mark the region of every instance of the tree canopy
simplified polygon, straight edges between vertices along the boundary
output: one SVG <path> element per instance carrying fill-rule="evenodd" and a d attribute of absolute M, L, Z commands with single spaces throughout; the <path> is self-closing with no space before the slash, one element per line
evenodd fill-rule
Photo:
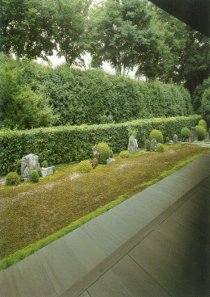
<path fill-rule="evenodd" d="M 130 0 L 117 1 L 109 0 L 102 3 L 102 5 L 92 10 L 90 16 L 92 24 L 91 29 L 91 52 L 93 59 L 92 66 L 100 66 L 103 61 L 108 61 L 115 69 L 117 73 L 122 74 L 127 70 L 133 69 L 139 62 L 146 63 L 146 61 L 152 54 L 152 50 L 156 47 L 158 42 L 159 32 L 156 32 L 150 24 L 152 19 L 153 13 L 148 8 L 148 1 Z"/>

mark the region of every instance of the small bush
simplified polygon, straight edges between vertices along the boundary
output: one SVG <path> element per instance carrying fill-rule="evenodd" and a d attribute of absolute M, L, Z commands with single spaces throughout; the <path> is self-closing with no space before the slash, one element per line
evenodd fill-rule
<path fill-rule="evenodd" d="M 56 169 L 54 165 L 53 168 L 53 173 L 55 173 Z"/>
<path fill-rule="evenodd" d="M 207 128 L 207 124 L 205 120 L 200 120 L 198 124 L 198 125 L 203 126 L 206 130 Z"/>
<path fill-rule="evenodd" d="M 113 158 L 113 152 L 110 148 L 110 158 Z"/>
<path fill-rule="evenodd" d="M 149 139 L 147 139 L 145 143 L 145 147 L 147 151 L 150 151 L 150 143 L 151 143 Z"/>
<path fill-rule="evenodd" d="M 161 131 L 154 129 L 150 134 L 150 139 L 151 141 L 154 137 L 158 143 L 163 143 L 163 136 L 161 132 Z"/>
<path fill-rule="evenodd" d="M 99 156 L 99 164 L 106 164 L 107 159 L 110 157 L 110 149 L 107 143 L 105 142 L 101 142 L 103 143 L 99 143 L 97 146 L 97 150 L 98 150 L 100 155 Z"/>
<path fill-rule="evenodd" d="M 196 125 L 198 126 L 195 126 L 195 128 L 198 134 L 198 140 L 203 140 L 207 137 L 207 133 L 204 127 L 200 125 Z"/>
<path fill-rule="evenodd" d="M 45 159 L 42 163 L 42 167 L 47 168 L 48 167 L 48 163 Z"/>
<path fill-rule="evenodd" d="M 37 171 L 36 170 L 32 170 L 30 176 L 30 180 L 34 183 L 40 182 L 39 181 L 39 175 Z"/>
<path fill-rule="evenodd" d="M 191 132 L 187 127 L 183 127 L 185 128 L 182 128 L 181 133 L 182 140 L 185 141 L 191 137 Z"/>
<path fill-rule="evenodd" d="M 119 156 L 122 158 L 129 158 L 130 157 L 130 153 L 127 151 L 123 151 L 119 153 L 121 154 Z"/>
<path fill-rule="evenodd" d="M 42 177 L 42 172 L 40 168 L 38 171 L 39 178 L 40 177 Z"/>
<path fill-rule="evenodd" d="M 157 151 L 160 152 L 164 152 L 164 145 L 162 143 L 158 143 L 157 146 Z"/>
<path fill-rule="evenodd" d="M 83 173 L 87 173 L 91 171 L 93 169 L 91 163 L 87 160 L 83 160 L 85 161 L 82 161 L 79 163 L 77 168 L 78 170 L 79 171 Z"/>
<path fill-rule="evenodd" d="M 7 174 L 6 179 L 6 185 L 8 186 L 12 185 L 16 185 L 20 184 L 21 180 L 20 177 L 17 172 L 11 172 Z"/>

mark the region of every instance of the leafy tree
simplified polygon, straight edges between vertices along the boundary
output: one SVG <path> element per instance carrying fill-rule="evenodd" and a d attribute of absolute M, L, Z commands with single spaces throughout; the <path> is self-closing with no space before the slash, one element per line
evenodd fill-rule
<path fill-rule="evenodd" d="M 164 34 L 164 42 L 166 51 L 164 51 L 164 57 L 159 65 L 164 70 L 162 74 L 157 72 L 157 76 L 161 81 L 166 82 L 174 81 L 174 83 L 183 84 L 189 90 L 192 95 L 195 90 L 196 86 L 202 83 L 204 79 L 208 78 L 210 66 L 210 39 L 202 34 L 196 31 L 179 20 L 162 10 L 152 5 L 152 9 L 156 12 L 156 19 L 157 29 L 162 31 Z"/>
<path fill-rule="evenodd" d="M 26 58 L 30 59 L 40 57 L 47 60 L 47 55 L 52 55 L 55 47 L 55 43 L 52 37 L 55 29 L 55 23 L 53 19 L 54 11 L 54 7 L 53 3 L 49 1 L 35 0 L 2 0 L 2 15 L 3 19 L 2 30 L 2 40 L 3 38 L 2 51 L 6 54 L 14 53 L 17 58 Z"/>
<path fill-rule="evenodd" d="M 198 113 L 200 112 L 201 102 L 202 97 L 206 89 L 210 88 L 210 75 L 209 78 L 204 80 L 202 84 L 198 85 L 197 85 L 196 89 L 193 94 L 192 98 L 192 102 L 194 110 Z"/>
<path fill-rule="evenodd" d="M 84 63 L 82 56 L 88 48 L 87 23 L 88 22 L 87 18 L 90 4 L 92 0 L 85 1 L 83 0 L 78 0 L 70 1 L 60 0 L 56 2 L 56 15 L 55 13 L 56 25 L 55 40 L 57 45 L 58 57 L 65 56 L 66 61 L 70 66 L 74 63 L 77 58 Z"/>
<path fill-rule="evenodd" d="M 201 104 L 200 111 L 203 117 L 203 119 L 207 121 L 208 127 L 210 126 L 210 88 L 209 88 L 204 91 L 201 101 Z"/>
<path fill-rule="evenodd" d="M 15 60 L 9 59 L 5 59 L 1 56 L 0 61 L 2 66 L 0 71 L 1 81 L 1 111 L 2 121 L 3 127 L 8 127 L 13 128 L 17 125 L 19 129 L 29 129 L 33 127 L 47 126 L 51 126 L 56 117 L 53 115 L 52 110 L 49 106 L 47 97 L 43 94 L 36 92 L 32 91 L 29 85 L 23 84 L 22 77 L 23 72 L 24 68 L 19 65 Z"/>
<path fill-rule="evenodd" d="M 158 41 L 158 33 L 150 26 L 153 13 L 148 10 L 148 2 L 144 0 L 140 1 L 136 0 L 123 0 L 121 1 L 109 0 L 108 1 L 101 3 L 101 5 L 96 7 L 92 10 L 90 15 L 91 23 L 90 29 L 92 33 L 91 38 L 91 52 L 93 59 L 92 64 L 94 67 L 101 66 L 103 61 L 108 61 L 115 69 L 117 73 L 122 74 L 131 69 L 138 63 L 146 63 L 148 57 L 152 58 L 152 48 L 156 48 Z"/>

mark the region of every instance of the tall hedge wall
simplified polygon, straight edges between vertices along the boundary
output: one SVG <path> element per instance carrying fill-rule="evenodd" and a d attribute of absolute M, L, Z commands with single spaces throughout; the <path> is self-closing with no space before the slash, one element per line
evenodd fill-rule
<path fill-rule="evenodd" d="M 162 131 L 165 140 L 166 137 L 172 138 L 175 133 L 181 138 L 180 132 L 183 127 L 187 127 L 189 128 L 196 125 L 201 117 L 196 115 L 193 116 L 185 117 L 176 117 L 140 120 L 118 124 L 92 125 L 90 126 L 85 125 L 79 126 L 64 126 L 48 128 L 41 128 L 29 130 L 5 130 L 0 132 L 1 149 L 0 156 L 1 163 L 0 165 L 1 175 L 5 175 L 9 172 L 15 170 L 15 162 L 30 153 L 38 155 L 41 163 L 43 160 L 47 160 L 49 164 L 67 163 L 72 161 L 76 161 L 84 159 L 88 159 L 92 157 L 92 147 L 99 142 L 106 141 L 115 153 L 126 150 L 128 145 L 128 134 L 130 129 L 134 129 L 137 130 L 137 138 L 139 146 L 142 147 L 149 136 L 150 132 L 154 129 L 158 129 Z"/>
<path fill-rule="evenodd" d="M 142 118 L 181 116 L 187 116 L 193 114 L 193 109 L 191 103 L 191 97 L 188 91 L 181 86 L 177 86 L 169 84 L 163 84 L 158 82 L 150 83 L 145 83 L 117 75 L 110 75 L 101 70 L 91 70 L 83 71 L 70 68 L 66 65 L 62 65 L 54 69 L 31 63 L 25 62 L 20 66 L 24 68 L 23 75 L 23 81 L 31 86 L 32 90 L 36 92 L 40 91 L 48 96 L 49 100 L 54 109 L 54 114 L 59 115 L 59 119 L 55 120 L 53 125 L 65 125 L 68 123 L 72 125 L 109 123 L 113 121 L 117 123 L 129 121 Z"/>

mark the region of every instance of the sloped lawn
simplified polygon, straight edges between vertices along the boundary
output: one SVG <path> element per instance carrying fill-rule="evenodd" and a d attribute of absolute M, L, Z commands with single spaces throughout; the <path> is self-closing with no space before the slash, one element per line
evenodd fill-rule
<path fill-rule="evenodd" d="M 77 163 L 59 167 L 54 175 L 42 178 L 38 184 L 24 183 L 16 187 L 0 187 L 1 201 L 1 225 L 2 235 L 1 239 L 2 259 L 7 256 L 60 230 L 82 217 L 90 213 L 123 195 L 125 199 L 139 192 L 155 181 L 162 178 L 167 171 L 173 168 L 177 165 L 181 167 L 180 162 L 186 161 L 199 154 L 203 154 L 210 151 L 210 148 L 203 148 L 196 145 L 186 145 L 181 148 L 177 145 L 172 146 L 167 146 L 167 151 L 163 153 L 137 153 L 128 159 L 122 159 L 118 155 L 114 156 L 116 161 L 106 165 L 100 165 L 94 170 L 86 174 L 77 172 Z"/>

